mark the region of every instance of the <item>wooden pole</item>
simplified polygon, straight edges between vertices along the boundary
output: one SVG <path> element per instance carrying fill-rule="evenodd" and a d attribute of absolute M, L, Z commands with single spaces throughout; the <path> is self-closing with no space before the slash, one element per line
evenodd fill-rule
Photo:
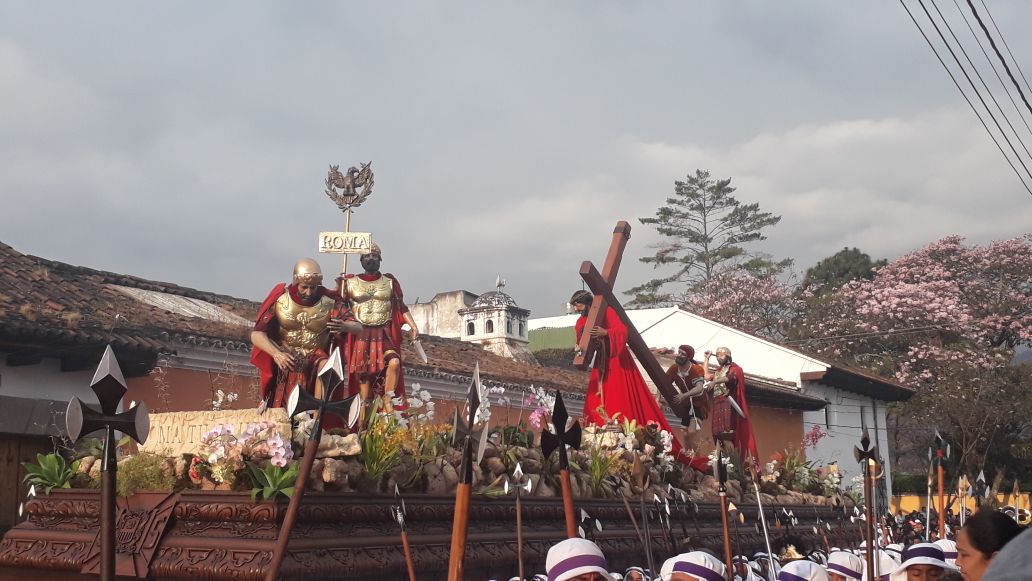
<path fill-rule="evenodd" d="M 526 579 L 524 568 L 523 551 L 522 519 L 521 500 L 521 487 L 518 486 L 516 490 L 516 498 L 515 502 L 516 508 L 517 538 L 517 547 L 518 573 L 521 581 Z"/>
<path fill-rule="evenodd" d="M 560 480 L 563 502 L 567 538 L 575 538 L 578 536 L 574 509 L 571 483 L 568 469 L 560 469 Z"/>
<path fill-rule="evenodd" d="M 291 533 L 295 523 L 301 502 L 318 448 L 319 441 L 318 437 L 306 440 L 296 482 L 282 523 L 277 538 L 271 562 L 265 576 L 265 581 L 276 581 L 279 576 L 283 561 L 285 557 Z M 313 431 L 317 430 L 321 433 L 321 411 L 316 410 L 314 418 Z"/>
<path fill-rule="evenodd" d="M 408 573 L 409 581 L 416 581 L 416 574 L 408 537 L 407 532 L 408 531 L 402 530 L 401 537 L 406 564 Z"/>
<path fill-rule="evenodd" d="M 723 542 L 725 558 L 725 564 L 727 568 L 728 581 L 734 581 L 734 574 L 729 525 L 728 512 L 728 505 L 726 487 L 722 482 L 719 489 L 719 493 L 721 512 L 721 518 L 723 530 Z"/>
<path fill-rule="evenodd" d="M 863 462 L 864 482 L 865 512 L 866 518 L 866 536 L 867 538 L 866 551 L 868 579 L 876 579 L 874 567 L 874 529 L 872 503 L 872 489 L 870 460 L 865 458 Z"/>
<path fill-rule="evenodd" d="M 455 515 L 452 534 L 449 559 L 448 581 L 464 581 L 463 564 L 466 545 L 467 533 L 471 495 L 471 484 L 460 482 L 457 486 L 456 492 Z"/>
<path fill-rule="evenodd" d="M 102 464 L 101 487 L 100 552 L 100 578 L 104 581 L 112 581 L 115 576 L 115 549 L 116 491 L 117 465 L 116 452 L 117 444 L 113 442 L 114 430 L 109 423 L 105 429 L 106 436 L 103 449 L 104 457 Z"/>
<path fill-rule="evenodd" d="M 937 470 L 938 486 L 939 517 L 938 519 L 939 539 L 945 539 L 945 509 L 946 511 L 944 492 L 944 470 L 942 460 L 942 452 L 940 449 L 939 454 L 939 461 Z"/>

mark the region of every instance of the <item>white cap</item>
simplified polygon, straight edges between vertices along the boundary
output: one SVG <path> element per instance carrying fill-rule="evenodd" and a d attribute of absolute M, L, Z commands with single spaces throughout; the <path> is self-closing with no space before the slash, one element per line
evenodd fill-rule
<path fill-rule="evenodd" d="M 895 571 L 890 575 L 890 581 L 906 581 L 907 577 L 907 568 L 914 565 L 930 565 L 939 567 L 946 571 L 958 571 L 957 567 L 946 562 L 943 550 L 936 543 L 917 543 L 906 548 L 903 554 L 903 561 Z"/>
<path fill-rule="evenodd" d="M 604 579 L 611 581 L 605 557 L 601 550 L 594 542 L 579 538 L 570 538 L 553 545 L 548 551 L 546 559 L 546 566 L 549 581 L 564 581 L 584 574 L 593 572 L 601 574 Z"/>
<path fill-rule="evenodd" d="M 827 568 L 829 571 L 857 581 L 862 579 L 864 567 L 864 561 L 859 557 L 851 553 L 844 551 L 833 551 L 829 556 Z"/>
<path fill-rule="evenodd" d="M 808 560 L 797 560 L 785 564 L 777 577 L 778 581 L 829 581 L 828 575 L 823 566 Z"/>
<path fill-rule="evenodd" d="M 900 564 L 893 558 L 892 553 L 878 549 L 874 549 L 874 566 L 876 579 L 880 581 L 887 581 L 891 573 L 895 571 Z M 862 581 L 873 581 L 867 578 L 867 569 L 865 565 L 864 572 Z M 860 553 L 861 558 L 866 559 L 865 553 Z"/>
<path fill-rule="evenodd" d="M 669 581 L 674 573 L 685 573 L 701 581 L 726 581 L 726 566 L 712 555 L 701 551 L 693 551 L 680 554 L 665 561 L 660 570 L 660 580 Z"/>
<path fill-rule="evenodd" d="M 943 550 L 946 562 L 950 565 L 956 566 L 956 560 L 958 551 L 956 542 L 948 539 L 941 539 L 934 542 Z"/>

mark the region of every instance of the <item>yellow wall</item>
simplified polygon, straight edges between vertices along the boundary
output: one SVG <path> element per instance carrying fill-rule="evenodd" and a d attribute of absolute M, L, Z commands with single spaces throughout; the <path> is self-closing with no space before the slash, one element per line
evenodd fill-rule
<path fill-rule="evenodd" d="M 895 495 L 891 497 L 890 506 L 893 515 L 900 509 L 907 513 L 914 511 L 920 511 L 927 503 L 927 495 Z M 1001 505 L 1012 505 L 1018 508 L 1030 508 L 1027 494 L 1016 495 L 1002 493 L 997 495 L 997 502 Z M 965 505 L 970 512 L 976 510 L 977 505 L 973 497 L 965 497 Z M 959 513 L 960 507 L 959 499 L 955 499 L 950 506 L 955 514 Z M 937 511 L 939 507 L 937 495 L 933 493 L 932 500 L 932 505 Z"/>

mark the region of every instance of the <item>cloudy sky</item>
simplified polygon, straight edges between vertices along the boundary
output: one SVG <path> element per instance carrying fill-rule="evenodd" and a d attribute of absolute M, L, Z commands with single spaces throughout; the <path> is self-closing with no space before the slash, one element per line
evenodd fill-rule
<path fill-rule="evenodd" d="M 288 276 L 295 259 L 315 253 L 317 232 L 342 228 L 342 215 L 321 191 L 328 165 L 373 160 L 375 193 L 355 215 L 352 229 L 371 232 L 384 249 L 384 269 L 398 275 L 409 301 L 452 289 L 492 290 L 497 274 L 508 280 L 507 291 L 537 316 L 555 315 L 578 283 L 581 260 L 602 261 L 616 220 L 628 219 L 634 228 L 618 286 L 624 289 L 652 277 L 651 267 L 636 263 L 657 237 L 636 218 L 652 215 L 672 190 L 673 181 L 700 167 L 734 179 L 738 198 L 784 217 L 758 250 L 795 259 L 800 270 L 848 245 L 889 258 L 954 232 L 980 243 L 1032 230 L 1032 199 L 1016 179 L 897 2 L 756 1 L 746 2 L 297 2 L 5 4 L 0 21 L 0 241 L 29 254 L 256 299 Z M 1015 0 L 987 0 L 1020 63 L 1032 68 L 1032 4 Z M 323 256 L 324 270 L 339 270 L 339 259 Z"/>

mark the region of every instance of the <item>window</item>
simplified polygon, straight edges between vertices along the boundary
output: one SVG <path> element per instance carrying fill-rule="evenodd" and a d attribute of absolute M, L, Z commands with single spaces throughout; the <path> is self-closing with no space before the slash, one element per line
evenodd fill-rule
<path fill-rule="evenodd" d="M 492 320 L 487 320 L 486 323 L 486 328 L 485 330 L 487 334 L 495 333 L 494 332 L 494 325 Z"/>
<path fill-rule="evenodd" d="M 475 324 L 472 322 L 468 322 L 466 328 L 466 334 L 471 336 L 475 334 Z"/>
<path fill-rule="evenodd" d="M 511 335 L 513 331 L 512 323 L 511 319 L 507 319 L 506 322 L 506 333 L 510 335 Z"/>
<path fill-rule="evenodd" d="M 521 337 L 525 335 L 525 331 L 524 322 L 520 320 L 519 327 L 519 336 L 521 336 Z"/>

